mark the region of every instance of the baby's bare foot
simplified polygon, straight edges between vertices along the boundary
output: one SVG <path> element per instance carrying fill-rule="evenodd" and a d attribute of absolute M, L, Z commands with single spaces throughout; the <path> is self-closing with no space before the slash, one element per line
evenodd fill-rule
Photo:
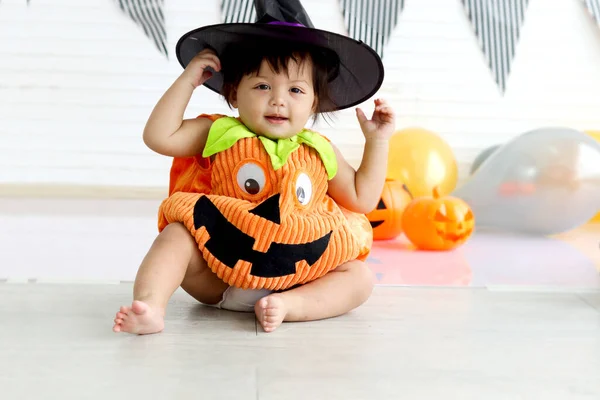
<path fill-rule="evenodd" d="M 277 294 L 272 294 L 259 300 L 255 305 L 255 313 L 258 320 L 265 332 L 272 332 L 281 325 L 287 313 L 287 308 L 282 298 Z"/>
<path fill-rule="evenodd" d="M 114 332 L 126 332 L 136 334 L 148 334 L 160 332 L 164 329 L 164 325 L 163 310 L 151 307 L 145 303 L 137 300 L 133 302 L 131 307 L 122 306 L 119 312 L 117 312 L 113 329 Z"/>

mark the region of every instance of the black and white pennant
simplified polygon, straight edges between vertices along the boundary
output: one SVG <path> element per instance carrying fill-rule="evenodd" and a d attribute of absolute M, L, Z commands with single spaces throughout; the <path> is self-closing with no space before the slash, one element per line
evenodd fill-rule
<path fill-rule="evenodd" d="M 600 0 L 583 0 L 586 6 L 586 7 L 599 26 L 600 26 Z"/>
<path fill-rule="evenodd" d="M 371 47 L 383 58 L 384 48 L 392 32 L 397 24 L 400 12 L 404 9 L 404 0 L 340 0 L 346 26 L 349 36 L 356 40 L 360 40 Z"/>
<path fill-rule="evenodd" d="M 253 0 L 222 0 L 221 5 L 223 23 L 248 23 L 255 22 L 256 18 L 256 11 Z"/>
<path fill-rule="evenodd" d="M 166 46 L 166 34 L 165 19 L 163 11 L 164 5 L 164 0 L 113 0 L 117 2 L 121 10 L 131 18 L 137 25 L 141 27 L 148 38 L 150 38 L 161 53 L 168 57 L 168 52 Z"/>
<path fill-rule="evenodd" d="M 504 93 L 512 62 L 529 0 L 462 0 L 465 10 L 474 30 L 489 66 L 500 89 Z"/>

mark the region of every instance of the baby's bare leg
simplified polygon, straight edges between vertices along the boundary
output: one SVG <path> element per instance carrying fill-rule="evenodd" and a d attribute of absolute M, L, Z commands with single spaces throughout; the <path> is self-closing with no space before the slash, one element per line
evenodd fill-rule
<path fill-rule="evenodd" d="M 307 321 L 323 319 L 342 315 L 363 304 L 369 297 L 372 292 L 374 284 L 373 274 L 366 264 L 358 260 L 354 260 L 340 266 L 333 271 L 318 279 L 304 285 L 285 292 L 272 294 L 263 298 L 256 303 L 255 310 L 257 318 L 266 332 L 274 331 L 283 321 Z"/>
<path fill-rule="evenodd" d="M 171 223 L 157 237 L 143 261 L 138 271 L 134 285 L 134 300 L 131 307 L 123 306 L 117 314 L 115 320 L 114 331 L 141 334 L 155 333 L 163 330 L 165 310 L 169 300 L 176 289 L 180 286 L 198 300 L 209 304 L 218 302 L 227 286 L 209 270 L 199 251 L 196 243 L 186 228 L 181 223 Z"/>

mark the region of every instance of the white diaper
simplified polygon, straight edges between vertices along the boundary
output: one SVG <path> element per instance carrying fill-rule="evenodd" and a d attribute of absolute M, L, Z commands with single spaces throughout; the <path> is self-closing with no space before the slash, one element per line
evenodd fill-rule
<path fill-rule="evenodd" d="M 226 289 L 220 302 L 211 306 L 218 308 L 232 311 L 247 312 L 254 312 L 255 303 L 260 299 L 274 292 L 266 289 L 241 289 L 230 285 L 230 287 Z"/>

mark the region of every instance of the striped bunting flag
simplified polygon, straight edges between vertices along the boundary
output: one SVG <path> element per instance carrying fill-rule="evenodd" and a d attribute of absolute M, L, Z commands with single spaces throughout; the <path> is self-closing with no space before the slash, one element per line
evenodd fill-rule
<path fill-rule="evenodd" d="M 383 58 L 384 47 L 397 24 L 399 13 L 403 10 L 404 4 L 404 0 L 340 0 L 348 35 L 356 40 L 360 40 L 371 47 Z"/>
<path fill-rule="evenodd" d="M 163 12 L 164 0 L 113 0 L 118 3 L 121 10 L 125 13 L 138 25 L 142 28 L 144 32 L 154 43 L 160 52 L 168 58 L 168 52 L 166 46 L 166 33 L 164 13 Z"/>
<path fill-rule="evenodd" d="M 592 16 L 596 21 L 599 26 L 600 24 L 600 0 L 583 0 L 588 10 Z"/>
<path fill-rule="evenodd" d="M 255 22 L 256 18 L 256 11 L 253 0 L 222 0 L 221 5 L 223 20 L 224 23 L 248 23 Z"/>
<path fill-rule="evenodd" d="M 524 16 L 529 0 L 462 0 L 468 17 L 474 28 L 477 37 L 496 81 L 503 93 L 505 92 L 507 79 L 510 71 L 510 65 L 515 53 L 515 49 L 519 38 L 520 30 L 524 20 Z"/>

